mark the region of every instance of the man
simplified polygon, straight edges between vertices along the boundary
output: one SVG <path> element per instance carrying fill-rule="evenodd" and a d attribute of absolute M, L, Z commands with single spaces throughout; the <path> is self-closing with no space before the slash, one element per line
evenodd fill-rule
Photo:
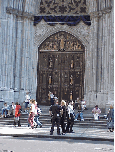
<path fill-rule="evenodd" d="M 61 106 L 58 105 L 58 100 L 55 100 L 55 104 L 50 107 L 49 112 L 50 116 L 52 116 L 52 120 L 51 123 L 52 121 L 52 126 L 50 131 L 50 135 L 54 135 L 53 134 L 55 123 L 56 121 L 57 127 L 57 134 L 60 135 L 61 135 L 60 132 L 60 127 L 59 129 L 60 121 L 60 111 L 62 115 L 63 114 L 63 110 L 62 110 Z"/>
<path fill-rule="evenodd" d="M 73 101 L 70 101 L 69 105 L 68 106 L 68 110 L 67 119 L 67 123 L 66 132 L 69 133 L 74 133 L 72 129 L 74 122 L 74 112 L 73 105 Z M 69 129 L 70 127 L 70 131 Z"/>

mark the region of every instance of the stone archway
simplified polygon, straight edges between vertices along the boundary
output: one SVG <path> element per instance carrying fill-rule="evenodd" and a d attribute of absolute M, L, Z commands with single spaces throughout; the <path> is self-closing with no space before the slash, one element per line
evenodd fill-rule
<path fill-rule="evenodd" d="M 85 62 L 84 64 L 85 56 L 85 48 L 81 42 L 74 36 L 66 32 L 62 31 L 61 31 L 54 34 L 49 37 L 40 45 L 39 50 L 39 57 L 38 62 L 39 60 L 38 70 L 37 99 L 40 104 L 44 104 L 47 105 L 48 103 L 48 91 L 53 92 L 55 96 L 56 96 L 61 100 L 63 99 L 67 101 L 72 100 L 76 100 L 78 96 L 81 100 L 84 96 L 84 80 Z"/>

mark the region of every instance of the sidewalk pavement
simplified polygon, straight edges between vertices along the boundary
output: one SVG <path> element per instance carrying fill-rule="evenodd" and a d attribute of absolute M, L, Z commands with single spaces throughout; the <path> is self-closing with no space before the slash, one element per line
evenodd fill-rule
<path fill-rule="evenodd" d="M 91 128 L 87 128 L 73 127 L 73 129 L 75 133 L 67 133 L 64 135 L 57 135 L 57 127 L 54 127 L 54 131 L 53 135 L 50 135 L 50 127 L 40 128 L 32 129 L 26 126 L 17 127 L 11 126 L 1 126 L 0 129 L 0 136 L 5 136 L 22 137 L 29 137 L 42 138 L 46 138 L 63 139 L 69 139 L 82 140 L 103 141 L 112 141 L 113 143 L 114 139 L 114 132 L 107 132 L 107 129 Z"/>

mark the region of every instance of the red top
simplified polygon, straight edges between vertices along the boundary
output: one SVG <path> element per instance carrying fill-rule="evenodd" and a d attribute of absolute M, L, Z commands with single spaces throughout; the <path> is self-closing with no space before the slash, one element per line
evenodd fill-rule
<path fill-rule="evenodd" d="M 19 117 L 20 115 L 21 114 L 17 112 L 19 112 L 19 109 L 21 109 L 21 106 L 20 105 L 16 105 L 15 112 L 15 117 Z"/>

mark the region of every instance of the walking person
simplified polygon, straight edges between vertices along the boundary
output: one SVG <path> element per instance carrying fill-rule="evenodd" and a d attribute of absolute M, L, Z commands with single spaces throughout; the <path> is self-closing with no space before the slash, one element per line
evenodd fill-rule
<path fill-rule="evenodd" d="M 63 114 L 62 114 L 60 123 L 61 125 L 62 131 L 62 135 L 65 135 L 65 127 L 66 113 L 66 103 L 63 99 L 61 102 L 61 106 L 63 110 Z"/>
<path fill-rule="evenodd" d="M 21 110 L 20 112 L 21 106 L 17 103 L 19 102 L 16 102 L 15 111 L 14 124 L 15 128 L 16 126 L 17 121 L 18 123 L 19 128 L 21 126 L 20 121 Z"/>
<path fill-rule="evenodd" d="M 35 100 L 35 114 L 34 119 L 35 127 L 37 128 L 39 125 L 41 129 L 42 126 L 42 124 L 39 120 L 39 116 L 41 115 L 41 109 L 37 106 L 37 102 Z"/>
<path fill-rule="evenodd" d="M 67 123 L 66 132 L 69 133 L 74 133 L 72 129 L 74 122 L 74 112 L 73 105 L 73 101 L 70 101 L 69 105 L 68 106 L 68 110 L 67 119 Z"/>
<path fill-rule="evenodd" d="M 34 128 L 34 124 L 33 121 L 34 123 L 35 110 L 35 100 L 33 98 L 31 101 L 30 99 L 31 106 L 29 116 L 28 121 L 31 126 L 32 130 Z"/>
<path fill-rule="evenodd" d="M 113 132 L 114 130 L 114 109 L 112 105 L 110 105 L 110 108 L 107 115 L 108 122 L 107 125 L 108 131 Z"/>
<path fill-rule="evenodd" d="M 53 134 L 55 123 L 56 121 L 57 127 L 57 134 L 60 135 L 61 135 L 60 132 L 60 127 L 59 129 L 60 121 L 60 111 L 62 115 L 63 111 L 61 107 L 61 106 L 58 105 L 58 100 L 55 100 L 55 104 L 50 107 L 49 112 L 50 116 L 52 116 L 52 119 L 51 123 L 52 121 L 52 126 L 50 131 L 50 135 L 54 135 Z"/>

